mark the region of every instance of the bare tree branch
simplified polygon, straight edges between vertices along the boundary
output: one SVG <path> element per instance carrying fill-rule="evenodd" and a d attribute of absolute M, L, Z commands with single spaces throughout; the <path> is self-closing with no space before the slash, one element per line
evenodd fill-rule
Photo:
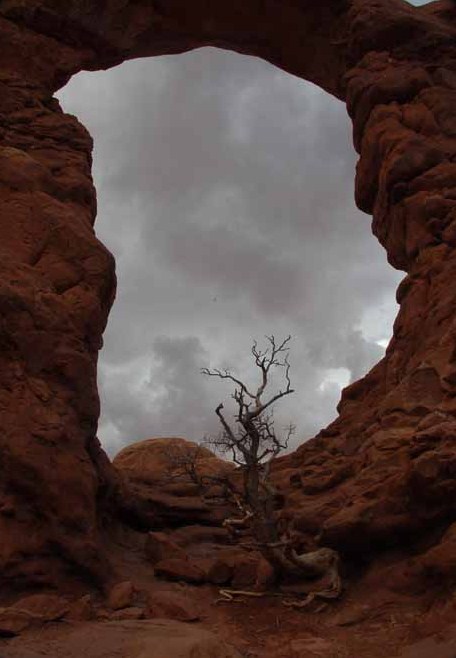
<path fill-rule="evenodd" d="M 272 410 L 274 404 L 284 397 L 294 392 L 291 386 L 290 374 L 289 351 L 290 336 L 279 342 L 272 336 L 266 336 L 266 348 L 260 348 L 256 340 L 251 349 L 255 365 L 260 372 L 260 381 L 253 394 L 251 388 L 228 370 L 203 368 L 201 372 L 205 375 L 231 381 L 235 386 L 231 396 L 236 405 L 235 426 L 230 425 L 223 413 L 223 403 L 219 404 L 215 411 L 222 426 L 222 434 L 212 442 L 218 449 L 231 454 L 233 461 L 241 467 L 244 480 L 244 503 L 249 514 L 243 512 L 242 520 L 251 520 L 256 540 L 264 545 L 278 541 L 278 533 L 274 517 L 274 507 L 277 494 L 270 482 L 270 471 L 271 461 L 287 447 L 290 438 L 294 431 L 294 426 L 290 424 L 283 437 L 279 437 L 275 430 Z M 284 377 L 284 386 L 279 391 L 266 396 L 271 374 L 273 369 L 283 369 Z"/>
<path fill-rule="evenodd" d="M 247 395 L 253 399 L 255 399 L 255 396 L 249 392 L 245 384 L 241 381 L 236 378 L 226 369 L 222 372 L 221 370 L 217 369 L 211 370 L 205 367 L 201 369 L 201 374 L 208 376 L 218 377 L 221 379 L 226 379 L 230 380 L 238 385 Z"/>

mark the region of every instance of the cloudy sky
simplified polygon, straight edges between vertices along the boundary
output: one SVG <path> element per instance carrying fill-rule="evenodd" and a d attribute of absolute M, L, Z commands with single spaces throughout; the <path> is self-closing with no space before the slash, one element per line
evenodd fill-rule
<path fill-rule="evenodd" d="M 312 85 L 285 73 L 260 60 L 207 47 L 187 54 L 129 62 L 107 72 L 78 74 L 58 96 L 65 111 L 77 115 L 95 137 L 94 172 L 99 202 L 97 233 L 117 259 L 118 291 L 100 359 L 101 418 L 99 436 L 107 452 L 113 456 L 123 445 L 152 436 L 183 436 L 196 441 L 220 429 L 213 409 L 220 401 L 229 399 L 230 389 L 225 383 L 201 376 L 200 367 L 229 367 L 253 384 L 256 374 L 249 354 L 252 341 L 270 333 L 281 339 L 291 333 L 292 382 L 296 392 L 276 407 L 276 429 L 292 421 L 297 425 L 295 444 L 309 438 L 334 418 L 341 387 L 364 374 L 383 354 L 397 309 L 393 293 L 402 276 L 387 264 L 384 251 L 370 233 L 371 218 L 356 209 L 353 199 L 353 177 L 356 158 L 351 141 L 351 127 L 343 104 Z"/>

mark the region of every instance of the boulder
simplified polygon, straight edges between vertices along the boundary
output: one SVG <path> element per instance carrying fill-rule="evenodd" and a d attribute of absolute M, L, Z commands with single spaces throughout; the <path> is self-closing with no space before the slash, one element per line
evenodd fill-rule
<path fill-rule="evenodd" d="M 183 622 L 191 622 L 199 620 L 201 616 L 200 606 L 192 599 L 188 592 L 166 591 L 150 592 L 147 597 L 148 615 L 153 618 L 161 618 L 170 619 Z"/>
<path fill-rule="evenodd" d="M 233 576 L 233 567 L 228 561 L 221 559 L 214 559 L 207 572 L 207 577 L 209 582 L 215 585 L 225 585 L 230 582 Z"/>
<path fill-rule="evenodd" d="M 173 581 L 181 581 L 193 584 L 200 584 L 204 582 L 207 577 L 205 572 L 193 562 L 189 560 L 174 558 L 163 560 L 155 565 L 155 575 L 158 577 Z"/>
<path fill-rule="evenodd" d="M 33 594 L 17 601 L 12 607 L 12 609 L 29 614 L 29 615 L 40 618 L 45 621 L 54 621 L 63 618 L 69 612 L 70 606 L 69 601 L 62 597 L 54 594 Z"/>
<path fill-rule="evenodd" d="M 71 621 L 86 621 L 91 620 L 95 618 L 95 611 L 91 594 L 88 594 L 81 597 L 75 601 L 71 603 L 69 613 L 65 616 Z"/>
<path fill-rule="evenodd" d="M 31 626 L 35 623 L 41 622 L 40 617 L 38 619 L 23 611 L 8 607 L 10 608 L 0 608 L 0 637 L 11 637 L 19 634 Z"/>
<path fill-rule="evenodd" d="M 107 605 L 112 610 L 120 610 L 132 606 L 135 593 L 135 586 L 129 581 L 124 581 L 113 586 L 109 592 L 107 599 Z"/>
<path fill-rule="evenodd" d="M 241 554 L 232 562 L 233 574 L 231 582 L 231 586 L 236 589 L 251 588 L 255 586 L 257 582 L 259 565 L 263 563 L 263 559 L 257 556 L 248 554 L 244 555 Z"/>
<path fill-rule="evenodd" d="M 115 467 L 131 480 L 138 482 L 169 487 L 174 494 L 176 481 L 193 484 L 192 480 L 181 464 L 188 460 L 193 460 L 199 476 L 226 476 L 234 470 L 234 465 L 218 457 L 208 449 L 195 443 L 182 438 L 152 438 L 134 443 L 121 450 L 113 461 Z"/>
<path fill-rule="evenodd" d="M 113 611 L 109 616 L 109 620 L 116 620 L 120 621 L 127 620 L 138 620 L 146 618 L 148 616 L 144 608 L 137 606 L 131 606 L 120 609 Z"/>
<path fill-rule="evenodd" d="M 61 619 L 70 611 L 70 603 L 65 599 L 59 596 L 51 594 L 36 594 L 22 598 L 10 607 L 0 608 L 0 636 L 14 636 L 33 626 L 39 626 L 47 622 L 54 621 Z"/>
<path fill-rule="evenodd" d="M 235 469 L 233 464 L 219 458 L 206 448 L 187 440 L 178 438 L 156 438 L 138 442 L 124 448 L 115 458 L 113 462 L 122 485 L 118 490 L 118 504 L 123 520 L 132 525 L 141 529 L 156 529 L 200 524 L 206 526 L 221 526 L 229 511 L 229 506 L 220 504 L 220 498 L 215 502 L 206 497 L 207 487 L 198 486 L 189 474 L 185 464 L 190 462 L 194 465 L 199 477 L 223 477 L 232 473 Z"/>
<path fill-rule="evenodd" d="M 185 551 L 177 545 L 174 541 L 170 539 L 168 535 L 162 532 L 149 532 L 146 539 L 145 546 L 145 551 L 148 561 L 153 565 L 164 560 L 172 558 L 185 559 L 186 555 Z"/>

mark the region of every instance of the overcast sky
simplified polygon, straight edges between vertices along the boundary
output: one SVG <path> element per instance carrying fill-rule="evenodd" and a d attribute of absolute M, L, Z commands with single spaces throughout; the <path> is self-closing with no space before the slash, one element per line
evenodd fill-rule
<path fill-rule="evenodd" d="M 397 309 L 393 293 L 403 274 L 389 267 L 383 250 L 370 233 L 371 218 L 354 208 L 353 179 L 356 159 L 351 140 L 351 127 L 343 104 L 312 85 L 285 73 L 260 60 L 207 47 L 187 54 L 129 62 L 107 72 L 78 74 L 59 95 L 64 110 L 77 116 L 95 138 L 94 173 L 99 203 L 96 233 L 117 258 L 118 295 L 111 314 L 99 365 L 102 408 L 99 437 L 111 456 L 127 443 L 155 436 L 182 436 L 196 441 L 220 429 L 213 409 L 220 401 L 229 399 L 230 388 L 220 381 L 200 375 L 200 367 L 231 367 L 236 374 L 255 382 L 250 353 L 251 340 L 273 333 L 279 339 L 291 333 L 292 383 L 297 392 L 276 407 L 276 429 L 292 420 L 297 426 L 295 444 L 311 437 L 335 417 L 341 386 L 363 375 L 383 354 Z"/>

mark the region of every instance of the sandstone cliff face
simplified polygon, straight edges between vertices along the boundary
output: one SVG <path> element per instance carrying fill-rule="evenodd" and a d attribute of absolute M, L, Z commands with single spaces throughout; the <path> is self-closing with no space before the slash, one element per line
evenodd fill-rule
<path fill-rule="evenodd" d="M 97 493 L 101 485 L 96 459 L 95 437 L 99 403 L 96 386 L 96 360 L 106 319 L 115 289 L 113 256 L 96 240 L 92 226 L 96 211 L 96 198 L 90 177 L 92 139 L 74 117 L 64 115 L 42 80 L 58 76 L 54 66 L 68 55 L 67 49 L 2 20 L 2 58 L 0 106 L 1 122 L 0 170 L 1 223 L 0 266 L 0 389 L 0 488 L 1 578 L 21 587 L 21 580 L 58 581 L 62 571 L 81 568 L 100 572 L 97 535 Z M 20 59 L 24 54 L 30 66 Z"/>
<path fill-rule="evenodd" d="M 116 475 L 97 443 L 96 429 L 99 407 L 96 385 L 97 354 L 115 289 L 114 261 L 93 232 L 97 201 L 91 178 L 91 138 L 74 117 L 63 114 L 52 94 L 80 69 L 103 69 L 129 58 L 182 51 L 210 44 L 260 56 L 346 100 L 354 126 L 354 143 L 360 155 L 356 178 L 357 205 L 373 215 L 373 231 L 386 249 L 390 263 L 408 273 L 398 291 L 400 310 L 386 356 L 364 379 L 345 389 L 340 405 L 340 417 L 323 435 L 282 462 L 277 476 L 285 487 L 294 486 L 292 509 L 303 529 L 312 527 L 317 509 L 325 522 L 324 540 L 351 551 L 352 530 L 362 528 L 360 546 L 372 537 L 389 542 L 402 523 L 416 531 L 448 523 L 454 514 L 456 382 L 455 320 L 456 226 L 456 9 L 452 0 L 441 0 L 419 9 L 397 0 L 324 0 L 318 3 L 283 2 L 172 0 L 161 2 L 74 0 L 1 0 L 0 5 L 0 199 L 0 367 L 0 536 L 0 579 L 20 588 L 22 583 L 54 583 L 74 573 L 108 579 L 109 566 L 101 549 L 100 524 L 103 497 L 116 483 Z"/>

